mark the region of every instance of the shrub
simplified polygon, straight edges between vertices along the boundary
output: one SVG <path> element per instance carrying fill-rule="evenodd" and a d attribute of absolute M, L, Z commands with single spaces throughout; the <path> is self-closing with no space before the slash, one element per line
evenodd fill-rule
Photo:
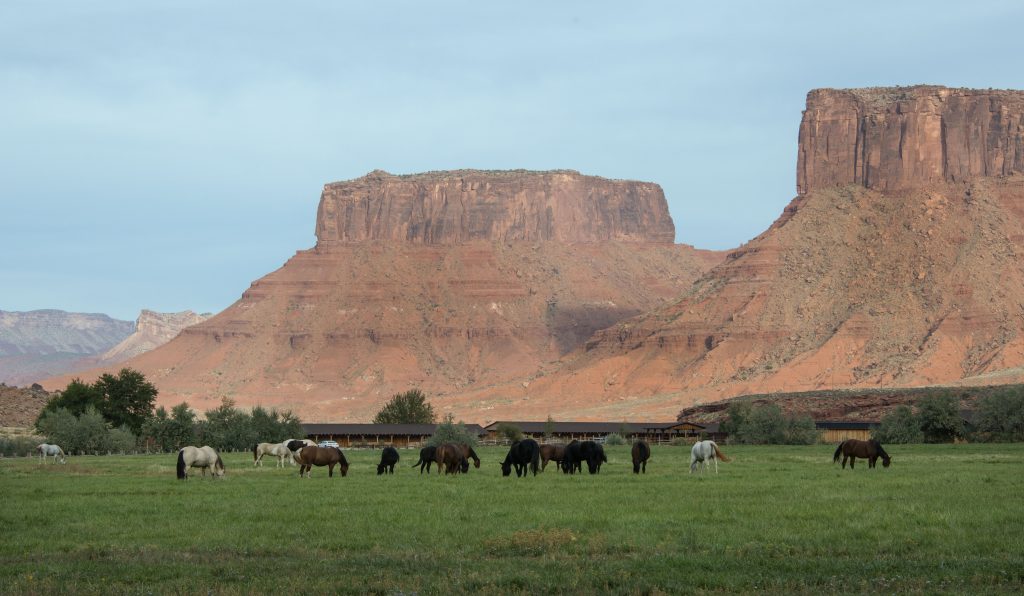
<path fill-rule="evenodd" d="M 135 450 L 137 443 L 137 439 L 134 433 L 126 426 L 119 428 L 109 430 L 109 450 L 113 452 L 122 454 L 129 453 Z"/>
<path fill-rule="evenodd" d="M 882 418 L 880 426 L 872 432 L 872 437 L 882 443 L 894 443 L 898 444 L 913 443 L 921 443 L 924 439 L 924 433 L 922 432 L 919 419 L 914 414 L 909 406 L 901 405 Z"/>
<path fill-rule="evenodd" d="M 43 437 L 26 436 L 0 437 L 0 455 L 6 457 L 32 455 L 37 445 L 44 442 Z"/>
<path fill-rule="evenodd" d="M 810 416 L 803 416 L 801 417 L 794 417 L 787 419 L 783 443 L 793 445 L 810 445 L 818 442 L 821 435 Z"/>
<path fill-rule="evenodd" d="M 625 445 L 627 442 L 625 438 L 621 435 L 617 433 L 609 433 L 604 439 L 604 444 L 613 446 L 618 445 Z"/>
<path fill-rule="evenodd" d="M 442 423 L 437 426 L 434 433 L 427 442 L 427 445 L 436 446 L 446 443 L 466 444 L 475 447 L 477 444 L 477 437 L 468 431 L 462 422 L 456 423 L 452 414 L 448 414 Z"/>
<path fill-rule="evenodd" d="M 511 442 L 519 441 L 523 438 L 523 434 L 520 428 L 516 425 L 508 423 L 501 423 L 495 429 L 498 434 Z"/>
<path fill-rule="evenodd" d="M 918 409 L 917 417 L 926 442 L 934 443 L 951 442 L 956 438 L 964 435 L 964 425 L 963 420 L 959 413 L 959 402 L 957 398 L 951 395 L 940 395 L 923 398 L 917 405 Z"/>
<path fill-rule="evenodd" d="M 767 405 L 758 407 L 752 407 L 737 431 L 737 440 L 742 443 L 753 444 L 784 444 L 786 423 L 780 408 L 774 405 Z"/>
<path fill-rule="evenodd" d="M 1024 390 L 1019 387 L 1008 389 L 983 397 L 978 403 L 974 424 L 977 430 L 978 439 L 996 441 L 1019 441 L 1024 440 Z"/>

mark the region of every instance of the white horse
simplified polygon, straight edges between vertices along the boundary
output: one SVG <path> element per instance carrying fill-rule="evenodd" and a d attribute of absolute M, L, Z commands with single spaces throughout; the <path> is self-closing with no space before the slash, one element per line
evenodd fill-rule
<path fill-rule="evenodd" d="M 720 450 L 716 443 L 710 440 L 696 442 L 691 449 L 691 456 L 690 471 L 691 475 L 699 466 L 701 466 L 701 474 L 709 466 L 709 460 L 714 462 L 716 475 L 718 472 L 718 460 L 725 462 L 731 461 Z"/>
<path fill-rule="evenodd" d="M 264 455 L 271 455 L 278 457 L 278 466 L 283 468 L 285 459 L 291 460 L 292 465 L 296 465 L 291 456 L 292 454 L 287 446 L 288 440 L 281 443 L 261 443 L 254 445 L 253 451 L 254 459 L 254 466 L 258 466 L 262 467 L 262 459 Z"/>
<path fill-rule="evenodd" d="M 49 456 L 53 456 L 53 462 L 56 463 L 59 457 L 59 459 L 62 464 L 66 463 L 66 454 L 57 444 L 48 444 L 44 443 L 37 446 L 36 451 L 41 455 L 41 463 L 45 463 L 46 457 Z"/>
<path fill-rule="evenodd" d="M 179 450 L 177 462 L 177 478 L 183 480 L 188 478 L 188 469 L 194 467 L 200 468 L 205 478 L 207 468 L 211 468 L 212 477 L 223 477 L 225 473 L 225 467 L 219 455 L 212 447 L 206 446 L 201 447 L 187 446 Z"/>

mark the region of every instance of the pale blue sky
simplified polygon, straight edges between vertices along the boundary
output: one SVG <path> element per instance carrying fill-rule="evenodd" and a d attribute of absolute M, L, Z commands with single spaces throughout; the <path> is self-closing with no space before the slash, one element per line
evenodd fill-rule
<path fill-rule="evenodd" d="M 812 88 L 927 83 L 976 87 L 1024 88 L 1021 39 L 1024 11 L 1020 2 L 480 2 L 230 2 L 50 2 L 6 0 L 0 11 L 0 310 L 64 309 L 133 319 L 140 309 L 219 311 L 238 298 L 253 280 L 281 266 L 296 250 L 312 247 L 316 207 L 323 182 L 354 178 L 378 167 L 395 173 L 464 168 L 575 169 L 587 174 L 652 181 L 664 187 L 680 242 L 716 249 L 735 247 L 768 227 L 795 193 L 796 137 L 806 92 Z"/>

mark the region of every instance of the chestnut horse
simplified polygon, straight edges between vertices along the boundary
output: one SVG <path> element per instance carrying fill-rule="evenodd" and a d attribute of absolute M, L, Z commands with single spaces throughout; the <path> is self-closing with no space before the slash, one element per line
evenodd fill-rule
<path fill-rule="evenodd" d="M 329 477 L 333 477 L 333 470 L 335 465 L 338 465 L 342 476 L 346 476 L 349 468 L 349 463 L 340 449 L 335 447 L 330 447 L 322 448 L 318 446 L 306 446 L 299 451 L 295 458 L 300 465 L 300 478 L 304 476 L 309 478 L 312 466 L 329 466 Z"/>
<path fill-rule="evenodd" d="M 553 461 L 560 465 L 565 457 L 566 446 L 563 444 L 545 444 L 540 446 L 541 466 L 541 471 L 544 471 L 548 462 Z"/>
<path fill-rule="evenodd" d="M 635 474 L 646 473 L 646 463 L 650 457 L 650 450 L 649 446 L 645 441 L 639 440 L 633 446 L 631 451 L 633 466 L 633 471 Z"/>
<path fill-rule="evenodd" d="M 468 471 L 468 462 L 463 445 L 452 443 L 445 443 L 438 446 L 435 451 L 435 463 L 437 464 L 439 475 L 443 470 L 445 474 L 456 474 Z"/>
<path fill-rule="evenodd" d="M 873 439 L 866 441 L 854 439 L 848 439 L 839 444 L 834 454 L 833 462 L 837 463 L 842 455 L 842 466 L 844 469 L 849 458 L 851 471 L 854 467 L 855 459 L 858 457 L 868 460 L 868 468 L 874 468 L 877 460 L 881 456 L 885 468 L 889 467 L 891 462 L 891 458 L 884 450 L 878 441 Z"/>
<path fill-rule="evenodd" d="M 462 444 L 463 455 L 467 458 L 467 462 L 468 464 L 468 459 L 472 459 L 474 462 L 474 468 L 480 469 L 481 461 L 471 446 L 467 444 Z M 468 465 L 462 472 L 468 472 Z"/>

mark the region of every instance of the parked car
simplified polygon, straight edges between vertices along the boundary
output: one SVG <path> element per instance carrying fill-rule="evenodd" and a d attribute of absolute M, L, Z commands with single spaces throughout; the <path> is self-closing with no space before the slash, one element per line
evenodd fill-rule
<path fill-rule="evenodd" d="M 323 448 L 330 447 L 338 448 L 339 444 L 335 441 L 331 440 L 323 440 L 318 443 L 318 446 Z"/>

